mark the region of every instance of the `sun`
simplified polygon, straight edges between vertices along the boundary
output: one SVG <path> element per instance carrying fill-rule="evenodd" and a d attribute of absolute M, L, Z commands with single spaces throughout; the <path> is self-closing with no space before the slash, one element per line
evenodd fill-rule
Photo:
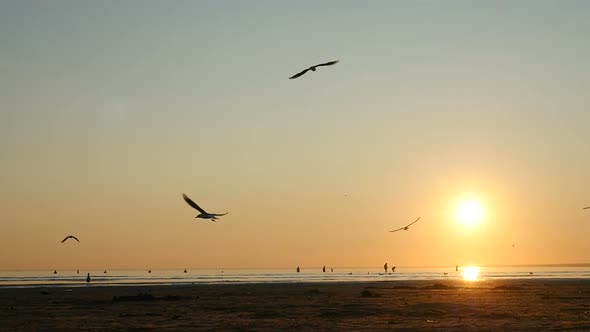
<path fill-rule="evenodd" d="M 463 225 L 469 227 L 478 226 L 484 218 L 484 209 L 483 205 L 480 200 L 476 198 L 471 197 L 469 198 L 463 199 L 458 202 L 456 210 L 456 217 L 458 222 Z"/>

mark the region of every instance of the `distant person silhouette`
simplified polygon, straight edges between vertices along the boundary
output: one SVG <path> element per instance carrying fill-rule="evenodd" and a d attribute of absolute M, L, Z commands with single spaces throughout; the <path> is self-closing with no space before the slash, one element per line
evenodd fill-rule
<path fill-rule="evenodd" d="M 392 270 L 391 268 L 392 272 L 395 272 L 396 266 L 394 266 L 393 268 L 392 266 Z"/>
<path fill-rule="evenodd" d="M 386 273 L 388 269 L 388 266 L 387 261 L 384 265 L 384 269 Z"/>
<path fill-rule="evenodd" d="M 151 273 L 151 270 L 148 270 L 148 273 Z"/>
<path fill-rule="evenodd" d="M 456 265 L 456 270 L 458 273 L 458 265 Z"/>
<path fill-rule="evenodd" d="M 298 274 L 300 272 L 300 268 L 298 265 L 296 270 Z"/>
<path fill-rule="evenodd" d="M 79 274 L 79 270 L 77 270 L 77 274 Z"/>
<path fill-rule="evenodd" d="M 326 272 L 326 268 L 324 265 L 322 271 L 325 272 Z"/>
<path fill-rule="evenodd" d="M 86 282 L 89 283 L 90 283 L 91 280 L 90 275 L 88 272 L 87 275 Z"/>
<path fill-rule="evenodd" d="M 57 274 L 57 271 L 55 270 L 54 269 L 53 274 Z"/>
<path fill-rule="evenodd" d="M 187 270 L 185 268 L 184 273 L 187 273 Z"/>
<path fill-rule="evenodd" d="M 331 272 L 334 272 L 334 270 L 335 269 L 331 268 Z"/>
<path fill-rule="evenodd" d="M 105 269 L 103 273 L 106 274 L 107 272 Z"/>

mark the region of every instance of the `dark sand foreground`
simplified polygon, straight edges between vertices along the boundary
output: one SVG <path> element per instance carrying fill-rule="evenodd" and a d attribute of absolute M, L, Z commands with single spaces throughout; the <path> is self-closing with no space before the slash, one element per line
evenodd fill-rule
<path fill-rule="evenodd" d="M 259 330 L 415 330 L 493 331 L 550 330 L 590 331 L 590 280 L 556 280 L 529 279 L 519 280 L 466 282 L 462 281 L 402 281 L 359 283 L 236 284 L 212 285 L 45 288 L 17 289 L 0 287 L 0 331 L 26 331 L 135 330 L 139 331 L 230 330 L 240 329 Z"/>

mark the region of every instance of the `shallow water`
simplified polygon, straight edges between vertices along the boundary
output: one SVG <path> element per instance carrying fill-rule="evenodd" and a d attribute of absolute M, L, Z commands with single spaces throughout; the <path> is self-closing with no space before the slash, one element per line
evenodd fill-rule
<path fill-rule="evenodd" d="M 87 271 L 80 270 L 79 274 L 74 271 L 58 271 L 57 275 L 50 271 L 0 271 L 0 287 L 61 286 L 86 286 L 86 273 L 91 274 L 91 285 L 164 284 L 219 283 L 274 283 L 297 282 L 340 282 L 363 281 L 408 280 L 458 280 L 465 279 L 462 266 L 457 273 L 454 267 L 424 268 L 410 268 L 398 267 L 395 272 L 383 273 L 383 268 L 346 268 L 340 267 L 334 268 L 334 272 L 330 272 L 330 267 L 326 268 L 327 272 L 322 272 L 321 268 L 302 268 L 300 274 L 293 269 L 231 269 L 221 270 L 201 269 L 189 270 L 183 274 L 183 269 L 173 270 L 154 270 L 150 273 L 146 270 L 110 270 L 106 273 L 97 270 Z M 539 266 L 535 267 L 523 266 L 512 266 L 508 267 L 480 267 L 476 280 L 534 278 L 569 279 L 590 278 L 590 266 Z"/>

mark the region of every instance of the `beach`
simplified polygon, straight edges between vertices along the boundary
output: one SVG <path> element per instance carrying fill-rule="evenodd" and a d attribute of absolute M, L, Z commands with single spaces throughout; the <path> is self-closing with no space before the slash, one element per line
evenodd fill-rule
<path fill-rule="evenodd" d="M 590 331 L 590 279 L 534 279 L 519 279 L 467 281 L 456 280 L 302 283 L 259 283 L 119 286 L 0 288 L 0 331 L 77 331 L 144 330 L 163 331 L 210 330 L 393 330 L 403 331 L 422 330 L 500 331 L 544 330 Z"/>

